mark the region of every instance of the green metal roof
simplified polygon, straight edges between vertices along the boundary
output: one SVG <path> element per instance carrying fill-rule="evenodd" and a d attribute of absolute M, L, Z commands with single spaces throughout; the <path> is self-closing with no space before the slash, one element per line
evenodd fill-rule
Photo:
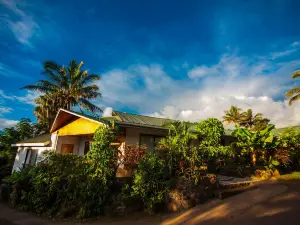
<path fill-rule="evenodd" d="M 69 110 L 65 110 L 63 111 L 68 111 L 71 113 L 76 114 L 83 117 L 97 121 L 101 121 L 100 122 L 104 120 L 108 121 L 113 120 L 118 124 L 118 122 L 121 126 L 123 124 L 141 126 L 145 126 L 159 128 L 168 128 L 164 125 L 166 125 L 173 121 L 175 120 L 173 120 L 164 118 L 160 118 L 148 116 L 133 114 L 122 112 L 117 111 L 113 111 L 112 116 L 106 117 L 102 117 L 102 118 L 85 114 Z"/>
<path fill-rule="evenodd" d="M 164 118 L 160 118 L 148 116 L 133 114 L 122 112 L 114 111 L 113 114 L 119 118 L 120 118 L 119 124 L 125 123 L 135 125 L 144 126 L 148 126 L 160 128 L 167 128 L 166 125 L 174 120 Z"/>
<path fill-rule="evenodd" d="M 45 143 L 49 141 L 51 141 L 51 134 L 45 134 L 35 137 L 31 138 L 21 141 L 20 141 L 15 144 L 31 143 Z"/>

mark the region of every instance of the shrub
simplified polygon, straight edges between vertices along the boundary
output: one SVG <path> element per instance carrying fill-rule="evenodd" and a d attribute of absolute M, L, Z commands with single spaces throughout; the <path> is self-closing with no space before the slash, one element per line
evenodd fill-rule
<path fill-rule="evenodd" d="M 290 129 L 288 130 L 287 130 L 279 136 L 280 138 L 280 143 L 281 141 L 280 147 L 283 151 L 284 150 L 288 151 L 290 158 L 290 165 L 295 169 L 296 169 L 300 168 L 300 132 Z"/>
<path fill-rule="evenodd" d="M 101 127 L 96 131 L 91 149 L 86 158 L 75 155 L 64 155 L 51 152 L 46 153 L 44 160 L 36 166 L 14 173 L 6 180 L 11 187 L 10 201 L 16 206 L 48 216 L 61 217 L 75 217 L 80 219 L 97 216 L 104 213 L 104 208 L 108 201 L 115 175 L 116 154 L 116 150 L 109 145 L 114 138 L 113 130 L 108 127 Z"/>
<path fill-rule="evenodd" d="M 164 202 L 164 198 L 167 188 L 165 180 L 165 162 L 161 159 L 159 159 L 157 155 L 147 152 L 143 157 L 134 174 L 133 179 L 132 189 L 131 196 L 137 196 L 141 198 L 144 204 L 144 206 L 148 212 L 153 212 L 157 204 Z"/>
<path fill-rule="evenodd" d="M 146 151 L 146 146 L 144 145 L 140 146 L 136 145 L 126 145 L 124 154 L 122 163 L 124 164 L 125 169 L 134 169 L 138 165 Z"/>

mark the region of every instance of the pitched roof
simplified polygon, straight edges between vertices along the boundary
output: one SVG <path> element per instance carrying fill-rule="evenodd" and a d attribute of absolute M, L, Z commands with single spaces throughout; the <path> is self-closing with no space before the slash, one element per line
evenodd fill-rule
<path fill-rule="evenodd" d="M 44 146 L 48 145 L 51 141 L 51 134 L 49 133 L 47 134 L 45 134 L 31 138 L 21 141 L 20 141 L 13 145 L 14 146 L 28 146 L 26 145 L 30 146 L 32 145 L 33 146 Z"/>
<path fill-rule="evenodd" d="M 160 118 L 148 116 L 133 114 L 123 112 L 115 111 L 114 110 L 113 115 L 118 117 L 119 119 L 120 117 L 120 121 L 116 121 L 117 124 L 128 124 L 140 126 L 147 126 L 159 128 L 168 128 L 164 126 L 175 120 L 173 120 L 165 118 Z"/>

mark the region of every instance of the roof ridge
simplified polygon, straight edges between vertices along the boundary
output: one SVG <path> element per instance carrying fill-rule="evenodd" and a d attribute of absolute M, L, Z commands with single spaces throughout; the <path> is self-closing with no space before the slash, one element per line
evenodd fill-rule
<path fill-rule="evenodd" d="M 172 120 L 174 119 L 167 118 L 155 117 L 153 116 L 143 115 L 135 113 L 130 113 L 126 112 L 116 111 L 114 110 L 113 112 L 119 113 L 123 113 L 131 115 L 141 116 L 146 117 L 158 119 L 163 119 L 167 120 L 165 119 Z"/>

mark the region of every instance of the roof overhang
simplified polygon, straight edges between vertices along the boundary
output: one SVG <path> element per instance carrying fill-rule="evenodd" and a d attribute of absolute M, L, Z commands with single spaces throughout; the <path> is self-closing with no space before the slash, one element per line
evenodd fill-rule
<path fill-rule="evenodd" d="M 52 133 L 71 122 L 79 118 L 81 118 L 103 125 L 103 123 L 97 120 L 92 119 L 83 115 L 79 114 L 78 113 L 63 109 L 59 109 L 58 113 L 57 114 L 50 130 L 50 133 Z"/>
<path fill-rule="evenodd" d="M 44 147 L 50 144 L 52 142 L 50 141 L 46 141 L 48 142 L 40 143 L 19 143 L 13 144 L 10 146 L 15 147 Z"/>

